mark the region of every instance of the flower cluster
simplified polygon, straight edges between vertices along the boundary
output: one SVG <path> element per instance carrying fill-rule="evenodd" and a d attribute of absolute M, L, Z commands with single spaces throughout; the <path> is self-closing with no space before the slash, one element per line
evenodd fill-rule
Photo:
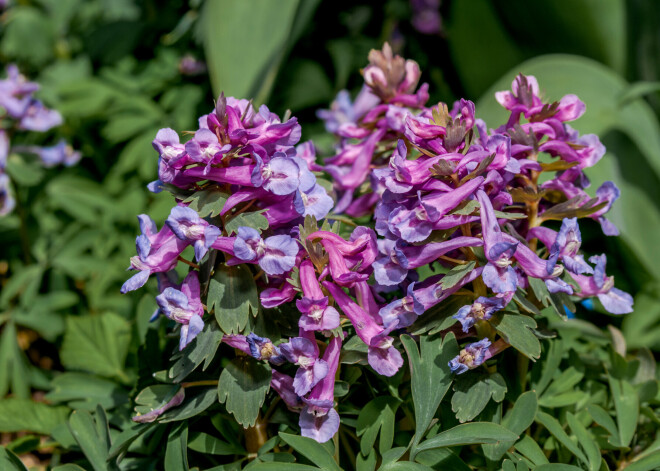
<path fill-rule="evenodd" d="M 199 119 L 199 128 L 185 144 L 173 129 L 161 129 L 153 143 L 159 154 L 159 179 L 148 186 L 153 191 L 169 190 L 178 201 L 160 232 L 148 215 L 139 216 L 141 231 L 130 269 L 139 271 L 122 286 L 122 292 L 135 290 L 156 272 L 159 286 L 158 312 L 180 325 L 180 351 L 204 329 L 206 311 L 221 309 L 204 285 L 214 272 L 242 264 L 255 281 L 263 309 L 293 307 L 297 317 L 297 335 L 273 340 L 248 331 L 227 330 L 222 341 L 240 354 L 271 364 L 271 386 L 290 410 L 298 413 L 301 434 L 321 442 L 329 440 L 340 428 L 334 392 L 343 346 L 349 343 L 363 353 L 365 362 L 377 373 L 390 378 L 404 365 L 396 334 L 404 333 L 424 315 L 454 296 L 469 299 L 441 329 L 469 341 L 447 367 L 458 374 L 476 368 L 512 344 L 493 322 L 506 310 L 521 316 L 538 315 L 551 299 L 560 303 L 596 296 L 608 311 L 617 315 L 632 311 L 632 297 L 614 287 L 614 278 L 605 274 L 605 255 L 583 259 L 578 217 L 597 220 L 607 235 L 617 234 L 617 228 L 604 216 L 619 195 L 615 185 L 607 181 L 590 199 L 585 171 L 605 154 L 596 135 L 581 136 L 568 125 L 585 111 L 585 105 L 571 94 L 554 103 L 543 103 L 535 77 L 517 76 L 510 92 L 499 92 L 496 99 L 512 113 L 506 125 L 490 130 L 476 117 L 474 103 L 465 100 L 426 109 L 427 85 L 414 92 L 421 73 L 415 63 L 396 56 L 386 44 L 382 51 L 371 51 L 369 65 L 364 69 L 365 85 L 354 103 L 342 92 L 331 109 L 320 113 L 329 131 L 341 137 L 338 153 L 318 166 L 312 143 L 298 144 L 301 129 L 295 118 L 281 120 L 263 105 L 257 112 L 249 101 L 220 97 L 213 112 Z M 330 224 L 333 202 L 317 177 L 322 169 L 332 176 L 339 201 L 334 211 L 352 215 L 373 214 L 373 227 L 356 226 L 345 238 L 338 224 Z M 180 284 L 174 270 L 180 262 L 192 267 Z M 182 257 L 189 245 L 195 261 Z"/>
<path fill-rule="evenodd" d="M 7 161 L 10 154 L 15 153 L 28 153 L 38 156 L 45 167 L 50 167 L 60 164 L 70 166 L 78 162 L 81 156 L 79 152 L 75 151 L 62 140 L 57 145 L 50 147 L 43 147 L 31 145 L 14 145 L 13 141 L 17 133 L 27 131 L 46 132 L 62 123 L 62 117 L 57 111 L 49 109 L 39 100 L 34 97 L 34 93 L 39 89 L 39 85 L 33 82 L 29 82 L 19 71 L 15 65 L 8 65 L 7 70 L 7 78 L 0 81 L 0 216 L 10 213 L 16 204 L 10 188 L 10 179 L 6 172 Z"/>

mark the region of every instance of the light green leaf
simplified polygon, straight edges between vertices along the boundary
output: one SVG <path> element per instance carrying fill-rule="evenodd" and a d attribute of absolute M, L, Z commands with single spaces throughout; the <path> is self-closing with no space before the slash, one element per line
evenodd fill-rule
<path fill-rule="evenodd" d="M 256 316 L 259 305 L 259 299 L 255 282 L 251 273 L 247 266 L 243 265 L 231 266 L 219 265 L 209 283 L 207 305 L 209 310 L 214 310 L 216 320 L 224 332 L 237 334 L 241 333 L 248 323 L 250 313 Z"/>
<path fill-rule="evenodd" d="M 271 369 L 267 363 L 257 361 L 250 357 L 240 357 L 233 360 L 225 367 L 220 376 L 218 386 L 218 395 L 219 401 L 226 404 L 227 411 L 233 414 L 236 420 L 246 428 L 255 424 L 261 406 L 270 387 Z"/>
<path fill-rule="evenodd" d="M 550 463 L 548 464 L 544 464 L 534 468 L 534 471 L 582 471 L 582 468 L 573 465 L 557 463 Z"/>
<path fill-rule="evenodd" d="M 615 377 L 612 372 L 608 372 L 608 380 L 615 407 L 620 441 L 621 446 L 628 446 L 630 443 L 635 433 L 639 414 L 639 399 L 634 387 L 630 382 L 621 378 L 619 374 Z M 619 354 L 613 353 L 614 357 Z"/>
<path fill-rule="evenodd" d="M 499 373 L 491 375 L 482 374 L 476 371 L 464 374 L 457 377 L 453 384 L 454 394 L 451 401 L 452 409 L 456 414 L 457 419 L 461 422 L 466 422 L 475 418 L 486 406 L 491 398 L 497 402 L 501 402 L 504 398 L 507 389 L 505 381 Z"/>
<path fill-rule="evenodd" d="M 566 418 L 571 430 L 576 437 L 587 458 L 587 464 L 590 471 L 597 471 L 600 467 L 602 459 L 600 449 L 596 442 L 586 429 L 573 414 L 567 411 Z"/>
<path fill-rule="evenodd" d="M 326 448 L 314 440 L 310 438 L 280 432 L 279 435 L 285 442 L 310 461 L 321 469 L 328 471 L 341 471 L 341 469 L 335 461 L 333 457 Z"/>
<path fill-rule="evenodd" d="M 0 431 L 5 432 L 10 432 L 29 431 L 49 435 L 57 425 L 65 421 L 70 412 L 69 407 L 59 406 L 52 406 L 26 399 L 7 398 L 0 400 Z"/>
<path fill-rule="evenodd" d="M 505 312 L 503 313 L 498 313 L 489 321 L 504 338 L 516 349 L 532 360 L 539 358 L 541 353 L 541 345 L 539 340 L 530 329 L 537 328 L 537 323 L 533 318 L 524 315 Z"/>
<path fill-rule="evenodd" d="M 521 439 L 514 445 L 515 449 L 527 458 L 535 465 L 539 465 L 548 463 L 548 460 L 543 451 L 534 439 L 533 439 L 528 435 L 523 435 Z"/>
<path fill-rule="evenodd" d="M 441 335 L 435 336 L 425 335 L 420 337 L 421 354 L 414 340 L 406 335 L 400 337 L 407 354 L 411 371 L 411 384 L 415 414 L 415 436 L 413 444 L 412 460 L 415 456 L 414 447 L 421 441 L 429 426 L 436 412 L 439 405 L 449 388 L 454 377 L 448 366 L 449 361 L 460 353 L 454 334 L 450 332 L 443 339 Z"/>
<path fill-rule="evenodd" d="M 481 444 L 496 444 L 502 442 L 516 441 L 519 436 L 500 425 L 488 422 L 471 422 L 473 423 L 462 424 L 445 431 L 441 432 L 437 435 L 421 443 L 417 448 L 418 452 L 431 449 L 454 446 Z"/>
<path fill-rule="evenodd" d="M 602 408 L 595 404 L 589 404 L 587 407 L 588 412 L 596 423 L 604 428 L 609 432 L 611 436 L 608 441 L 615 446 L 621 446 L 620 443 L 619 433 L 615 423 L 611 416 Z"/>
<path fill-rule="evenodd" d="M 638 460 L 633 460 L 630 464 L 625 467 L 626 471 L 648 471 L 657 470 L 660 466 L 660 452 L 656 452 L 642 458 Z"/>
<path fill-rule="evenodd" d="M 12 452 L 3 447 L 0 446 L 0 468 L 7 471 L 28 471 L 28 470 L 17 456 Z"/>
<path fill-rule="evenodd" d="M 536 417 L 536 421 L 543 425 L 552 435 L 554 438 L 571 452 L 581 461 L 586 465 L 590 464 L 587 458 L 577 445 L 566 433 L 559 422 L 553 417 L 543 412 L 538 411 Z"/>
<path fill-rule="evenodd" d="M 397 462 L 393 462 L 387 463 L 380 467 L 378 471 L 433 471 L 433 469 L 425 465 L 418 463 L 406 461 L 401 461 Z"/>
<path fill-rule="evenodd" d="M 86 371 L 107 377 L 114 377 L 128 383 L 129 378 L 124 368 L 125 359 L 128 352 L 131 335 L 130 325 L 124 318 L 112 313 L 107 313 L 100 315 L 90 315 L 78 317 L 71 316 L 67 317 L 65 334 L 60 356 L 63 365 L 69 369 Z"/>
<path fill-rule="evenodd" d="M 392 447 L 394 435 L 395 417 L 396 411 L 401 403 L 399 399 L 388 396 L 382 396 L 372 400 L 363 407 L 360 412 L 357 421 L 356 432 L 358 437 L 361 437 L 360 446 L 361 452 L 365 457 L 374 446 L 379 430 L 380 430 L 380 438 L 378 450 L 382 454 L 387 451 Z"/>

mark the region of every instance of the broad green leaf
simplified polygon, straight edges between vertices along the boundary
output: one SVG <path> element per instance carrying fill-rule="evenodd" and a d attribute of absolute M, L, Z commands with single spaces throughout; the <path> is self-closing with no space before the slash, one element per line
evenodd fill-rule
<path fill-rule="evenodd" d="M 191 435 L 188 442 L 188 448 L 201 453 L 216 455 L 227 455 L 244 454 L 245 450 L 206 433 L 197 432 Z"/>
<path fill-rule="evenodd" d="M 635 433 L 639 414 L 639 401 L 637 393 L 633 385 L 625 379 L 620 379 L 609 372 L 608 375 L 608 380 L 616 412 L 616 417 L 618 426 L 620 442 L 621 446 L 628 446 L 630 443 Z M 612 355 L 619 355 L 615 353 Z"/>
<path fill-rule="evenodd" d="M 560 423 L 553 417 L 543 412 L 538 411 L 535 420 L 545 427 L 552 435 L 555 439 L 565 447 L 586 465 L 590 464 L 587 458 L 578 446 L 570 438 L 563 429 Z"/>
<path fill-rule="evenodd" d="M 68 422 L 70 431 L 95 471 L 101 471 L 116 470 L 117 468 L 114 464 L 107 462 L 110 446 L 110 440 L 107 420 L 102 409 L 97 408 L 97 412 L 94 417 L 88 412 L 84 411 L 74 411 L 71 415 Z"/>
<path fill-rule="evenodd" d="M 28 362 L 18 344 L 16 325 L 11 320 L 4 325 L 2 333 L 0 335 L 0 393 L 3 397 L 7 392 L 11 391 L 15 397 L 26 400 L 30 397 L 30 393 L 28 371 Z"/>
<path fill-rule="evenodd" d="M 187 423 L 180 423 L 173 427 L 170 431 L 167 441 L 164 464 L 164 471 L 188 471 L 189 469 L 187 453 L 187 448 L 188 430 Z"/>
<path fill-rule="evenodd" d="M 246 0 L 239 2 L 228 0 L 213 0 L 206 3 L 202 12 L 204 45 L 208 67 L 216 97 L 222 90 L 226 96 L 266 99 L 278 68 L 279 62 L 284 55 L 286 46 L 299 4 L 299 0 L 285 0 L 274 2 L 259 0 Z M 245 35 L 245 27 L 249 27 L 250 35 Z"/>
<path fill-rule="evenodd" d="M 71 372 L 66 372 L 55 377 L 52 381 L 53 389 L 45 396 L 49 401 L 57 403 L 66 403 L 71 407 L 75 409 L 82 409 L 91 411 L 99 404 L 106 409 L 110 409 L 120 404 L 125 404 L 128 400 L 128 393 L 116 383 L 112 381 L 88 374 Z"/>
<path fill-rule="evenodd" d="M 184 350 L 176 353 L 171 360 L 175 361 L 168 373 L 168 377 L 174 382 L 179 383 L 184 379 L 204 361 L 203 370 L 207 368 L 213 359 L 218 348 L 221 343 L 223 335 L 215 322 L 207 322 L 202 330 Z"/>
<path fill-rule="evenodd" d="M 238 214 L 234 216 L 226 223 L 225 228 L 226 232 L 230 236 L 238 231 L 238 228 L 243 226 L 255 229 L 261 232 L 269 228 L 268 221 L 263 214 L 263 211 L 254 211 L 252 212 L 247 212 Z"/>
<path fill-rule="evenodd" d="M 134 423 L 117 435 L 113 436 L 112 445 L 109 450 L 108 459 L 114 459 L 121 455 L 125 454 L 131 444 L 139 438 L 143 434 L 147 432 L 155 424 L 146 424 Z"/>
<path fill-rule="evenodd" d="M 543 464 L 539 466 L 534 468 L 534 471 L 582 471 L 582 468 L 573 465 L 557 463 L 550 463 L 548 464 Z"/>
<path fill-rule="evenodd" d="M 218 397 L 220 402 L 225 403 L 227 409 L 243 427 L 247 428 L 255 424 L 261 406 L 270 387 L 271 373 L 270 366 L 264 362 L 257 361 L 250 357 L 239 357 L 229 362 L 220 375 L 218 386 Z"/>
<path fill-rule="evenodd" d="M 505 381 L 499 373 L 489 375 L 474 371 L 458 376 L 453 384 L 454 394 L 451 401 L 452 409 L 456 414 L 456 418 L 461 422 L 467 422 L 475 418 L 486 406 L 492 397 L 496 402 L 501 402 L 504 398 L 507 389 Z"/>
<path fill-rule="evenodd" d="M 393 462 L 387 463 L 377 469 L 380 471 L 431 471 L 434 469 L 425 465 L 418 463 L 406 461 L 401 461 L 397 462 Z"/>
<path fill-rule="evenodd" d="M 178 402 L 183 394 L 183 390 L 181 386 L 177 384 L 158 384 L 149 386 L 142 390 L 135 398 L 135 409 L 138 415 L 143 415 L 164 407 L 177 396 Z"/>
<path fill-rule="evenodd" d="M 548 460 L 542 449 L 540 447 L 538 443 L 528 435 L 523 435 L 521 439 L 514 445 L 515 449 L 527 458 L 535 465 L 547 464 Z"/>
<path fill-rule="evenodd" d="M 66 329 L 60 355 L 62 363 L 68 369 L 86 371 L 107 377 L 113 377 L 119 379 L 123 382 L 129 382 L 129 377 L 124 368 L 125 359 L 127 354 L 131 337 L 130 325 L 124 318 L 112 313 L 108 313 L 100 315 L 90 315 L 78 317 L 67 316 Z"/>
<path fill-rule="evenodd" d="M 502 313 L 498 313 L 489 321 L 503 337 L 517 350 L 532 360 L 539 358 L 541 353 L 541 345 L 539 340 L 531 329 L 537 328 L 537 324 L 535 320 L 528 316 L 507 312 Z"/>
<path fill-rule="evenodd" d="M 5 398 L 0 401 L 0 431 L 5 432 L 10 432 L 29 431 L 48 435 L 52 432 L 53 428 L 65 421 L 70 412 L 69 407 L 59 406 L 52 406 L 26 399 Z"/>
<path fill-rule="evenodd" d="M 28 471 L 28 470 L 18 457 L 12 452 L 3 447 L 0 446 L 0 468 L 7 471 Z"/>
<path fill-rule="evenodd" d="M 595 404 L 589 404 L 587 407 L 588 412 L 596 423 L 607 430 L 611 436 L 608 441 L 615 446 L 621 446 L 620 443 L 619 433 L 616 424 L 610 415 L 601 407 Z"/>
<path fill-rule="evenodd" d="M 465 463 L 458 455 L 448 448 L 437 448 L 435 449 L 427 450 L 417 454 L 415 457 L 415 461 L 428 466 L 434 466 L 438 469 L 449 469 L 453 471 L 470 471 L 473 469 Z"/>
<path fill-rule="evenodd" d="M 421 441 L 429 426 L 436 412 L 438 407 L 448 390 L 454 377 L 448 366 L 449 361 L 460 353 L 454 334 L 450 332 L 443 339 L 441 335 L 436 336 L 424 335 L 420 337 L 420 352 L 414 340 L 406 335 L 400 337 L 408 357 L 411 373 L 411 385 L 415 415 L 415 437 L 413 443 L 413 447 Z M 415 453 L 411 453 L 414 460 Z"/>
<path fill-rule="evenodd" d="M 528 391 L 519 396 L 511 410 L 504 417 L 501 424 L 512 432 L 518 435 L 523 435 L 534 421 L 538 406 L 536 393 L 533 391 Z M 484 453 L 489 460 L 496 461 L 501 459 L 509 448 L 513 446 L 514 442 L 503 442 L 497 445 L 483 445 Z"/>
<path fill-rule="evenodd" d="M 180 406 L 171 409 L 164 413 L 159 419 L 160 423 L 185 420 L 195 416 L 204 411 L 217 402 L 217 392 L 216 388 L 198 388 L 192 389 L 188 388 L 184 402 Z"/>
<path fill-rule="evenodd" d="M 217 190 L 208 188 L 204 190 L 198 191 L 183 201 L 186 203 L 190 203 L 189 207 L 199 213 L 200 217 L 205 218 L 210 216 L 213 217 L 217 216 L 221 211 L 230 194 Z"/>
<path fill-rule="evenodd" d="M 471 422 L 473 423 L 462 424 L 445 431 L 441 432 L 435 436 L 421 443 L 417 448 L 418 452 L 431 449 L 454 446 L 481 444 L 496 444 L 502 442 L 516 441 L 519 436 L 500 425 L 488 422 Z"/>
<path fill-rule="evenodd" d="M 626 471 L 648 471 L 657 470 L 660 466 L 660 452 L 656 452 L 642 458 L 638 460 L 633 460 L 630 464 L 625 467 Z"/>
<path fill-rule="evenodd" d="M 576 437 L 588 460 L 587 464 L 590 471 L 597 471 L 600 467 L 602 458 L 599 446 L 587 430 L 574 415 L 567 411 L 566 418 L 572 432 Z"/>
<path fill-rule="evenodd" d="M 458 265 L 452 268 L 442 279 L 440 284 L 443 290 L 449 289 L 455 286 L 469 273 L 474 269 L 476 263 L 475 261 L 471 261 L 464 265 Z"/>
<path fill-rule="evenodd" d="M 620 105 L 624 105 L 628 102 L 642 97 L 645 95 L 658 92 L 660 91 L 660 82 L 641 81 L 641 82 L 632 83 L 622 94 L 619 98 Z"/>
<path fill-rule="evenodd" d="M 366 456 L 374 446 L 379 431 L 380 429 L 380 439 L 378 449 L 381 455 L 392 447 L 394 436 L 395 417 L 396 411 L 402 401 L 394 397 L 386 396 L 382 396 L 372 400 L 363 407 L 360 412 L 357 421 L 356 432 L 358 437 L 361 437 L 360 444 L 361 453 Z"/>
<path fill-rule="evenodd" d="M 245 265 L 239 265 L 233 266 L 219 265 L 209 283 L 207 305 L 209 310 L 214 310 L 216 320 L 225 333 L 241 333 L 248 323 L 250 313 L 256 316 L 260 304 L 255 282 L 249 268 Z"/>
<path fill-rule="evenodd" d="M 640 258 L 645 267 L 656 276 L 660 278 L 660 253 L 647 251 L 647 247 L 653 246 L 655 234 L 660 226 L 660 213 L 658 201 L 658 180 L 660 176 L 660 126 L 654 112 L 643 99 L 634 100 L 623 106 L 619 103 L 619 99 L 629 87 L 628 83 L 616 73 L 604 66 L 586 58 L 567 55 L 549 55 L 535 58 L 518 65 L 496 82 L 483 96 L 477 105 L 477 115 L 488 123 L 500 123 L 505 121 L 508 114 L 494 99 L 494 92 L 501 90 L 508 90 L 514 77 L 519 73 L 535 76 L 548 99 L 557 100 L 567 93 L 575 94 L 586 104 L 587 112 L 571 126 L 584 134 L 594 133 L 602 137 L 609 131 L 617 131 L 626 135 L 634 145 L 619 146 L 614 155 L 608 154 L 595 166 L 586 172 L 592 182 L 594 191 L 603 181 L 613 180 L 621 190 L 621 197 L 606 216 L 618 226 L 625 241 Z"/>
<path fill-rule="evenodd" d="M 333 457 L 326 448 L 314 440 L 310 438 L 280 432 L 279 435 L 285 442 L 310 461 L 321 469 L 328 471 L 341 471 L 341 469 L 335 461 Z"/>

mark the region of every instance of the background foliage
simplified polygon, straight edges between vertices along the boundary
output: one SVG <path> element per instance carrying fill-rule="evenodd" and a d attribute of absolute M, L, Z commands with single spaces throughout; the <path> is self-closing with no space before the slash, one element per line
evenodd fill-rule
<path fill-rule="evenodd" d="M 440 35 L 423 35 L 412 28 L 409 2 L 289 0 L 285 1 L 20 0 L 1 15 L 0 62 L 16 62 L 24 73 L 41 84 L 40 98 L 64 115 L 66 124 L 57 130 L 85 155 L 79 166 L 68 169 L 44 169 L 13 155 L 8 170 L 19 186 L 17 212 L 0 220 L 0 394 L 0 430 L 5 448 L 0 450 L 0 469 L 23 469 L 15 454 L 29 466 L 61 469 L 235 469 L 245 465 L 250 451 L 254 469 L 339 469 L 335 456 L 344 469 L 472 469 L 538 470 L 605 469 L 650 470 L 660 466 L 658 371 L 654 360 L 660 350 L 660 252 L 656 247 L 660 224 L 660 63 L 660 13 L 651 0 L 445 1 L 441 7 L 443 27 Z M 623 191 L 611 214 L 623 237 L 603 238 L 596 224 L 583 226 L 586 253 L 607 252 L 619 287 L 635 295 L 635 312 L 621 319 L 606 315 L 599 306 L 578 306 L 577 319 L 555 325 L 560 340 L 542 343 L 542 358 L 527 375 L 511 370 L 449 382 L 447 369 L 434 366 L 436 356 L 451 358 L 458 347 L 451 337 L 425 337 L 420 347 L 404 337 L 411 369 L 386 382 L 379 377 L 351 374 L 351 358 L 345 359 L 343 426 L 336 443 L 320 445 L 298 436 L 286 416 L 272 415 L 281 432 L 259 450 L 245 450 L 244 432 L 226 412 L 233 406 L 217 404 L 217 388 L 189 388 L 187 401 L 156 424 L 132 424 L 133 406 L 149 409 L 177 393 L 163 373 L 173 347 L 164 321 L 149 325 L 154 293 L 119 295 L 137 228 L 135 214 L 148 213 L 161 225 L 171 206 L 168 196 L 148 194 L 144 186 L 156 176 L 156 155 L 150 144 L 159 128 L 191 129 L 221 90 L 227 95 L 249 96 L 280 114 L 290 108 L 303 124 L 303 139 L 312 138 L 327 154 L 332 144 L 314 114 L 345 87 L 356 92 L 367 53 L 387 40 L 420 65 L 433 92 L 431 102 L 469 98 L 477 103 L 477 116 L 493 122 L 503 120 L 492 93 L 507 88 L 517 72 L 535 75 L 551 99 L 575 92 L 587 105 L 587 113 L 574 125 L 581 133 L 599 133 L 609 153 L 593 170 L 593 181 L 614 180 Z M 208 62 L 209 75 L 183 76 L 178 63 L 187 52 Z M 193 366 L 221 367 L 231 375 L 231 365 L 209 365 L 213 357 L 201 342 Z M 208 332 L 204 338 L 217 349 L 217 333 Z M 163 383 L 136 394 L 153 383 L 153 375 Z M 491 422 L 493 426 L 464 423 L 475 420 Z M 197 421 L 183 420 L 207 410 Z M 526 381 L 534 392 L 520 393 Z"/>

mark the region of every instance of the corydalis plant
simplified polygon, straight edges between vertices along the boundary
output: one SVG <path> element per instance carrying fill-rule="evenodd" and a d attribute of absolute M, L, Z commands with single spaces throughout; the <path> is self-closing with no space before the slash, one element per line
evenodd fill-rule
<path fill-rule="evenodd" d="M 43 147 L 32 145 L 23 145 L 14 143 L 17 137 L 20 142 L 20 134 L 29 131 L 44 133 L 61 124 L 63 119 L 58 111 L 47 108 L 41 101 L 34 97 L 34 93 L 39 90 L 39 84 L 29 81 L 21 74 L 16 66 L 12 64 L 7 67 L 7 78 L 0 81 L 0 216 L 10 213 L 16 204 L 11 188 L 11 180 L 6 172 L 7 160 L 12 153 L 37 155 L 45 168 L 61 164 L 72 166 L 80 160 L 81 154 L 73 149 L 63 140 L 51 147 Z"/>
<path fill-rule="evenodd" d="M 477 368 L 511 346 L 532 359 L 540 356 L 540 344 L 532 329 L 552 310 L 561 316 L 573 300 L 597 296 L 609 312 L 620 314 L 631 311 L 631 297 L 613 287 L 613 278 L 606 275 L 604 255 L 585 260 L 579 252 L 581 241 L 577 218 L 588 217 L 599 221 L 607 235 L 617 231 L 604 215 L 619 194 L 611 181 L 602 185 L 593 199 L 585 195 L 589 182 L 582 171 L 600 160 L 605 150 L 595 135 L 581 136 L 566 124 L 584 113 L 584 105 L 571 94 L 556 103 L 543 103 L 534 77 L 518 76 L 511 92 L 498 93 L 498 99 L 512 114 L 507 123 L 491 131 L 475 115 L 474 103 L 466 100 L 426 109 L 427 85 L 414 92 L 421 73 L 415 63 L 394 55 L 388 45 L 370 54 L 370 63 L 364 70 L 365 86 L 353 105 L 343 92 L 331 110 L 321 113 L 329 130 L 341 136 L 338 153 L 319 167 L 312 143 L 298 144 L 301 129 L 295 118 L 281 120 L 263 105 L 257 112 L 249 101 L 220 97 L 213 112 L 200 118 L 198 131 L 184 144 L 173 129 L 161 129 L 153 143 L 159 154 L 159 180 L 150 185 L 152 191 L 168 190 L 177 202 L 160 231 L 147 215 L 140 216 L 141 233 L 130 268 L 138 272 L 121 288 L 125 293 L 141 286 L 155 273 L 159 281 L 158 311 L 180 326 L 179 358 L 190 360 L 193 369 L 176 360 L 167 377 L 179 383 L 204 361 L 206 370 L 217 351 L 232 355 L 218 380 L 219 399 L 243 426 L 264 430 L 273 409 L 261 417 L 261 406 L 270 387 L 297 417 L 301 434 L 321 442 L 332 439 L 341 425 L 334 391 L 342 362 L 359 362 L 381 376 L 394 377 L 404 364 L 398 334 L 441 333 L 464 342 L 462 351 L 442 367 L 459 374 Z M 321 169 L 331 174 L 339 200 L 336 210 L 352 215 L 373 213 L 373 228 L 357 226 L 348 234 L 327 218 L 333 202 L 319 179 Z M 135 417 L 138 422 L 160 420 L 157 411 Z M 187 267 L 188 273 L 180 284 L 175 269 Z M 209 370 L 200 385 L 219 377 Z M 175 407 L 167 402 L 154 411 Z M 239 392 L 230 385 L 244 384 Z M 184 257 L 187 247 L 193 259 Z"/>

